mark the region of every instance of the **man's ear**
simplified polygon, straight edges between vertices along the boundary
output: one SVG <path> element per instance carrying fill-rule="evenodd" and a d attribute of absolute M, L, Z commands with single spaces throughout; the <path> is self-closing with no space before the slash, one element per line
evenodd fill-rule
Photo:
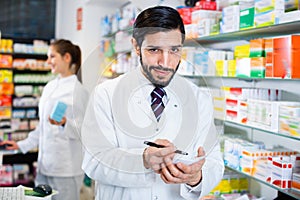
<path fill-rule="evenodd" d="M 140 48 L 136 40 L 137 39 L 132 38 L 131 41 L 134 49 L 137 55 L 140 56 Z"/>

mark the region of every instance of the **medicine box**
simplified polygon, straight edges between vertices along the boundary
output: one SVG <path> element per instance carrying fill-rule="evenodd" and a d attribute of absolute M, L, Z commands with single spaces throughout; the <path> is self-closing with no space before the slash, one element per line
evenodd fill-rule
<path fill-rule="evenodd" d="M 263 57 L 254 57 L 256 58 L 251 58 L 250 64 L 251 66 L 250 72 L 250 76 L 256 78 L 264 78 L 265 76 L 265 58 Z"/>
<path fill-rule="evenodd" d="M 296 137 L 300 137 L 300 105 L 295 105 L 291 106 L 285 105 L 281 105 L 279 109 L 279 132 L 283 134 Z"/>
<path fill-rule="evenodd" d="M 29 173 L 30 173 L 29 169 L 29 165 L 27 164 L 14 164 L 13 167 L 13 178 L 14 184 L 18 185 L 21 184 L 28 184 L 30 180 L 29 177 Z"/>
<path fill-rule="evenodd" d="M 236 58 L 236 77 L 247 78 L 249 78 L 251 75 L 251 58 Z"/>
<path fill-rule="evenodd" d="M 60 101 L 58 101 L 54 106 L 54 107 L 51 113 L 50 118 L 58 122 L 60 122 L 65 114 L 67 107 L 68 106 L 64 103 Z"/>
<path fill-rule="evenodd" d="M 291 36 L 275 38 L 273 40 L 273 73 L 274 77 L 283 78 L 300 78 L 300 36 L 298 35 L 289 35 Z"/>
<path fill-rule="evenodd" d="M 296 191 L 300 192 L 300 173 L 293 173 L 292 177 L 292 181 L 291 188 Z"/>
<path fill-rule="evenodd" d="M 12 55 L 4 55 L 0 54 L 0 68 L 11 68 L 12 66 L 12 64 L 13 60 Z"/>
<path fill-rule="evenodd" d="M 300 20 L 300 10 L 294 10 L 296 11 L 286 12 L 281 15 L 280 16 L 278 19 L 279 22 L 277 23 L 285 23 L 289 22 L 296 21 Z"/>
<path fill-rule="evenodd" d="M 250 40 L 250 55 L 248 56 L 253 57 L 265 57 L 265 39 L 261 38 L 257 39 L 254 39 Z"/>
<path fill-rule="evenodd" d="M 2 165 L 2 167 L 0 169 L 0 186 L 9 186 L 13 184 L 13 169 L 11 165 Z"/>
<path fill-rule="evenodd" d="M 240 11 L 240 28 L 241 30 L 245 29 L 254 28 L 254 17 L 255 11 L 253 6 L 252 8 L 248 8 Z"/>
<path fill-rule="evenodd" d="M 236 61 L 234 60 L 228 60 L 227 63 L 227 71 L 228 69 L 227 76 L 230 77 L 235 77 L 236 75 Z"/>
<path fill-rule="evenodd" d="M 273 39 L 271 38 L 266 38 L 268 39 L 264 39 L 265 43 L 265 45 L 264 49 L 266 58 L 265 61 L 265 77 L 272 77 L 274 76 L 273 67 Z"/>
<path fill-rule="evenodd" d="M 292 170 L 292 165 L 291 163 L 286 161 L 279 160 L 277 161 L 273 161 L 272 163 L 272 167 L 271 184 L 273 184 L 273 185 L 283 189 L 291 188 Z"/>

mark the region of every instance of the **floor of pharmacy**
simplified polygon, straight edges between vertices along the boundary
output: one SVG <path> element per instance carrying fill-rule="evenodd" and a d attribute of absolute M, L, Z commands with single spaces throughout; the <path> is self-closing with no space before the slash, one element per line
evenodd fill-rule
<path fill-rule="evenodd" d="M 94 200 L 94 197 L 93 192 L 91 187 L 84 186 L 81 188 L 80 199 L 81 200 Z"/>

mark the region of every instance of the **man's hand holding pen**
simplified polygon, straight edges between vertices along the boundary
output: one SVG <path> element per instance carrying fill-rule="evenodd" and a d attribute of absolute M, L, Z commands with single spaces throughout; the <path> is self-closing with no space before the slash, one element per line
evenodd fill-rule
<path fill-rule="evenodd" d="M 155 144 L 159 145 L 164 146 L 163 148 L 159 148 L 151 146 L 147 147 L 144 152 L 143 156 L 144 164 L 145 168 L 154 170 L 156 173 L 160 173 L 161 169 L 161 165 L 167 161 L 168 160 L 172 160 L 175 155 L 176 148 L 172 143 L 167 140 L 161 139 L 157 139 L 155 142 Z"/>
<path fill-rule="evenodd" d="M 188 154 L 184 152 L 176 149 L 173 143 L 172 143 L 167 140 L 157 139 L 154 143 L 145 142 L 145 144 L 151 145 L 145 149 L 143 156 L 144 162 L 144 166 L 148 169 L 150 168 L 160 175 L 163 181 L 168 184 L 179 184 L 184 183 L 189 185 L 194 186 L 200 183 L 202 179 L 202 167 L 205 161 L 205 159 L 200 160 L 190 165 L 187 165 L 179 162 L 174 165 L 173 160 L 175 153 Z M 206 155 L 202 147 L 199 147 L 198 152 L 198 157 Z"/>

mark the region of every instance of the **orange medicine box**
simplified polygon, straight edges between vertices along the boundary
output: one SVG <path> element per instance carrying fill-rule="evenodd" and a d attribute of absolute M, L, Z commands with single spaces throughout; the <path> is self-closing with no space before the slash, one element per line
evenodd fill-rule
<path fill-rule="evenodd" d="M 250 40 L 250 57 L 264 57 L 265 55 L 265 39 L 261 38 L 257 39 L 254 39 Z"/>
<path fill-rule="evenodd" d="M 292 177 L 292 181 L 291 188 L 295 190 L 300 192 L 300 173 L 293 173 Z"/>
<path fill-rule="evenodd" d="M 273 69 L 274 77 L 283 78 L 300 78 L 300 35 L 291 35 L 286 37 L 274 38 L 273 41 L 273 49 L 274 47 L 273 56 Z"/>
<path fill-rule="evenodd" d="M 267 38 L 269 39 L 265 39 L 265 50 L 264 48 L 266 58 L 265 61 L 265 77 L 273 77 L 273 39 L 271 38 Z"/>

